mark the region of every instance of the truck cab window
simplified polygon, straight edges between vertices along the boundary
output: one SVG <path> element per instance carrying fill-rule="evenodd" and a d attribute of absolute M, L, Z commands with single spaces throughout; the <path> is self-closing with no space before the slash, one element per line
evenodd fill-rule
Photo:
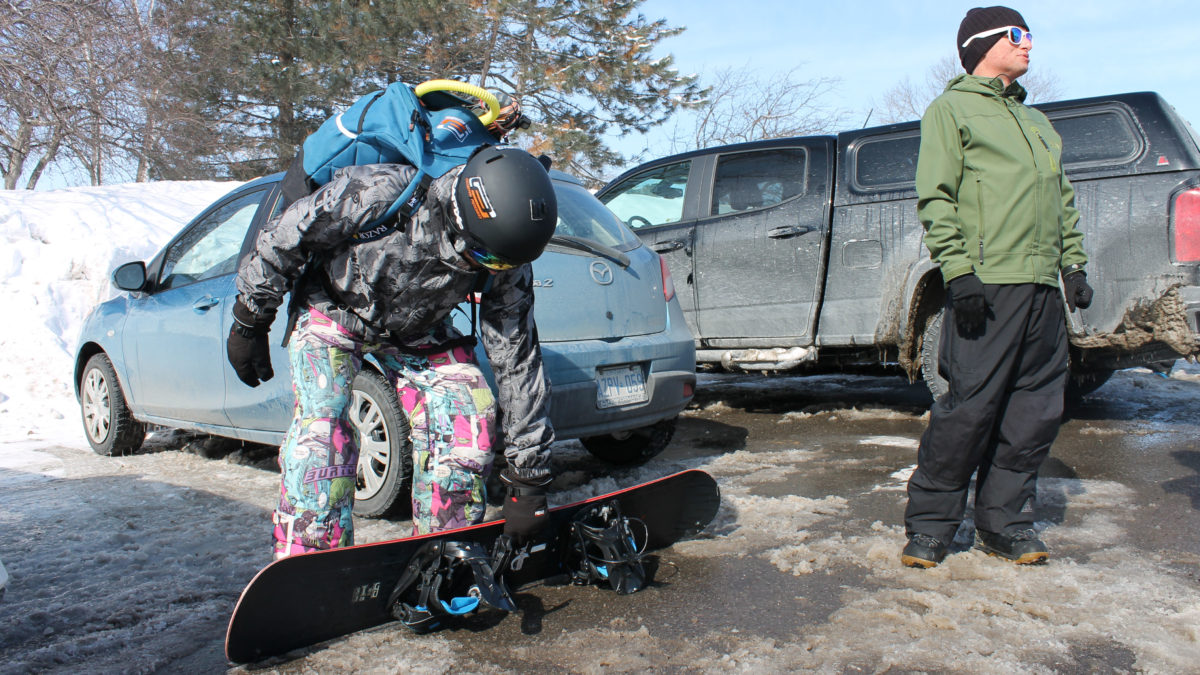
<path fill-rule="evenodd" d="M 635 230 L 648 227 L 676 222 L 682 219 L 685 192 L 691 161 L 683 162 L 657 167 L 630 177 L 605 193 L 600 199 L 623 221 Z"/>
<path fill-rule="evenodd" d="M 719 215 L 775 205 L 805 192 L 805 178 L 807 174 L 807 152 L 801 148 L 791 148 L 723 155 L 718 159 L 710 215 Z"/>
<path fill-rule="evenodd" d="M 864 191 L 911 189 L 915 184 L 916 167 L 920 144 L 920 134 L 919 129 L 902 136 L 890 135 L 862 141 L 854 152 L 853 186 Z"/>

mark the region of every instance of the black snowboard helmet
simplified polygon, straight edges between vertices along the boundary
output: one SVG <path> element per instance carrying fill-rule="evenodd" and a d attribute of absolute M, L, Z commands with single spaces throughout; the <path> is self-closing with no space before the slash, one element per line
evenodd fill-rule
<path fill-rule="evenodd" d="M 481 265 L 495 270 L 508 269 L 530 262 L 540 256 L 554 233 L 557 222 L 557 200 L 548 172 L 541 162 L 522 149 L 487 146 L 472 155 L 455 183 L 456 223 L 460 252 Z"/>

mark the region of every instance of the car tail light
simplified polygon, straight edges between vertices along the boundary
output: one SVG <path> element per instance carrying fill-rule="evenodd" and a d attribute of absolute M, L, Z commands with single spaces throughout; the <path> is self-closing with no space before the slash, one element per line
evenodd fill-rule
<path fill-rule="evenodd" d="M 1193 263 L 1200 262 L 1200 188 L 1192 188 L 1177 195 L 1174 202 L 1171 223 L 1173 234 L 1173 257 L 1175 262 L 1184 263 Z"/>
<path fill-rule="evenodd" d="M 660 266 L 663 284 L 663 292 L 665 300 L 668 302 L 675 297 L 675 289 L 672 277 L 666 262 L 662 256 L 659 256 Z"/>

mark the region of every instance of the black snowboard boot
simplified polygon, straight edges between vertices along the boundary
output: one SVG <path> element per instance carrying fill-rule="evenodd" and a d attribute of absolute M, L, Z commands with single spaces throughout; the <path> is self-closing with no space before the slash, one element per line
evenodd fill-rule
<path fill-rule="evenodd" d="M 1019 564 L 1028 565 L 1045 563 L 1048 558 L 1047 548 L 1043 542 L 1038 539 L 1036 532 L 1032 529 L 1025 529 L 1007 534 L 997 534 L 977 529 L 977 547 L 987 553 L 1005 558 Z"/>
<path fill-rule="evenodd" d="M 947 553 L 947 546 L 937 539 L 929 535 L 917 533 L 912 535 L 902 552 L 901 561 L 904 566 L 923 568 L 929 568 L 935 566 L 944 560 Z"/>

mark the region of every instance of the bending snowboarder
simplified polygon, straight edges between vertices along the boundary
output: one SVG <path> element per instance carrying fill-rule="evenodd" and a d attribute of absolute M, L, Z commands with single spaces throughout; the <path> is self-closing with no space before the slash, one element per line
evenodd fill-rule
<path fill-rule="evenodd" d="M 352 516 L 358 455 L 354 431 L 347 418 L 352 382 L 368 353 L 381 365 L 410 424 L 413 447 L 413 532 L 429 533 L 481 522 L 485 511 L 484 481 L 491 468 L 496 402 L 474 358 L 471 342 L 451 326 L 450 312 L 471 293 L 481 290 L 480 333 L 498 385 L 508 468 L 501 477 L 510 492 L 504 503 L 505 532 L 520 542 L 544 524 L 553 432 L 548 417 L 549 394 L 534 324 L 531 262 L 541 254 L 557 226 L 557 204 L 546 167 L 531 155 L 514 148 L 484 146 L 463 165 L 432 181 L 421 206 L 384 236 L 359 242 L 354 235 L 377 219 L 406 187 L 416 170 L 404 163 L 341 167 L 324 187 L 297 201 L 266 226 L 238 272 L 234 324 L 227 342 L 228 360 L 249 387 L 271 378 L 267 333 L 283 296 L 294 288 L 311 254 L 317 282 L 303 284 L 300 312 L 288 346 L 297 404 L 294 418 L 280 453 L 283 486 L 274 518 L 275 557 L 354 544 Z"/>

